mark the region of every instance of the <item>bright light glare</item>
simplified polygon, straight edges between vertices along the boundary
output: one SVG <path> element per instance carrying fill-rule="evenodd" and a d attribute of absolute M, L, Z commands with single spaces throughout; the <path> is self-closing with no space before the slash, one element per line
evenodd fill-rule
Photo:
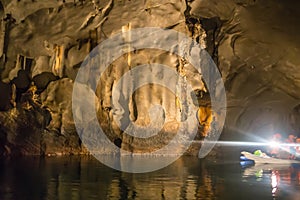
<path fill-rule="evenodd" d="M 269 146 L 269 143 L 265 142 L 253 142 L 237 141 L 216 141 L 218 142 L 212 141 L 205 141 L 205 143 L 212 143 L 223 146 Z M 198 142 L 202 143 L 204 142 L 200 141 Z"/>
<path fill-rule="evenodd" d="M 267 146 L 276 145 L 274 146 L 282 148 L 293 147 L 300 147 L 300 143 L 288 143 L 270 142 L 254 142 L 236 141 L 196 141 L 192 143 L 198 142 L 201 143 L 212 143 L 223 146 Z"/>
<path fill-rule="evenodd" d="M 269 146 L 274 147 L 272 148 L 276 147 L 279 147 L 281 145 L 277 142 L 275 141 L 271 141 L 273 142 L 270 142 Z"/>

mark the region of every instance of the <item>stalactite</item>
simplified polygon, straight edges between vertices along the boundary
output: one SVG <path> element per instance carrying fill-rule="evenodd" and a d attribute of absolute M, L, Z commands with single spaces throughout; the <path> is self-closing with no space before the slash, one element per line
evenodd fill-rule
<path fill-rule="evenodd" d="M 127 47 L 125 50 L 125 51 L 127 54 L 127 63 L 129 67 L 129 70 L 131 70 L 131 49 L 132 51 L 131 46 L 131 24 L 130 22 L 126 25 L 122 26 L 122 32 L 124 41 Z"/>
<path fill-rule="evenodd" d="M 64 68 L 65 52 L 65 46 L 63 45 L 59 45 L 55 44 L 54 47 L 54 60 L 52 68 L 52 71 L 53 73 L 61 78 L 63 77 Z"/>

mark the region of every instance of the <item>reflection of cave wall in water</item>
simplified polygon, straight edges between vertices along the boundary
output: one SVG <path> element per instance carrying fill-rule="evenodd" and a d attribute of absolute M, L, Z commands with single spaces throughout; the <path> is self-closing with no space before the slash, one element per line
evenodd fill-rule
<path fill-rule="evenodd" d="M 115 33 L 121 33 L 134 28 L 150 26 L 168 28 L 185 33 L 205 47 L 219 68 L 226 86 L 228 105 L 224 137 L 232 138 L 237 137 L 235 133 L 256 134 L 266 137 L 276 132 L 300 134 L 299 117 L 299 57 L 299 25 L 297 7 L 299 2 L 289 0 L 284 2 L 243 0 L 161 1 L 154 0 L 138 1 L 119 1 L 113 0 L 95 1 L 13 0 L 0 3 L 0 70 L 1 74 L 0 91 L 0 153 L 30 153 L 41 154 L 82 153 L 87 152 L 76 134 L 71 107 L 71 97 L 74 79 L 83 60 L 95 46 Z M 121 76 L 138 65 L 145 64 L 159 63 L 167 65 L 189 81 L 196 93 L 200 108 L 198 112 L 199 128 L 196 140 L 200 140 L 207 135 L 213 121 L 218 119 L 218 115 L 210 110 L 209 95 L 200 75 L 195 72 L 192 66 L 181 59 L 162 51 L 143 50 L 131 52 L 117 59 L 105 72 L 96 91 L 97 97 L 98 119 L 111 141 L 117 141 L 122 148 L 137 152 L 152 151 L 166 144 L 177 131 L 179 118 L 184 118 L 185 102 L 166 89 L 156 85 L 144 86 L 133 93 L 126 108 L 130 119 L 140 126 L 144 126 L 150 123 L 148 111 L 154 104 L 162 105 L 165 109 L 164 119 L 166 123 L 158 137 L 146 141 L 131 137 L 120 130 L 114 118 L 112 99 L 112 90 Z M 178 80 L 178 94 L 184 94 L 184 84 Z M 190 152 L 194 154 L 199 149 L 199 145 L 193 145 Z M 155 78 L 156 73 L 145 74 L 150 80 Z M 84 117 L 89 115 L 78 110 L 75 114 Z M 23 136 L 26 131 L 24 142 L 14 139 Z M 32 127 L 32 131 L 28 131 L 27 127 Z M 124 91 L 129 90 L 123 85 Z"/>
<path fill-rule="evenodd" d="M 178 160 L 173 164 L 154 173 L 122 173 L 99 164 L 97 160 L 87 156 L 77 157 L 72 156 L 68 157 L 62 157 L 43 159 L 38 159 L 29 157 L 6 161 L 4 166 L 0 172 L 3 178 L 0 180 L 6 183 L 7 187 L 20 191 L 10 195 L 14 199 L 23 199 L 25 194 L 27 198 L 39 199 L 42 197 L 46 199 L 51 199 L 55 195 L 62 199 L 69 199 L 89 196 L 98 199 L 160 199 L 166 197 L 173 199 L 201 199 L 204 195 L 214 199 L 223 194 L 224 188 L 224 166 L 213 165 L 201 162 L 191 157 L 184 157 Z M 20 174 L 22 172 L 22 179 L 12 178 Z M 26 180 L 30 180 L 30 184 L 25 187 Z M 72 184 L 71 181 L 77 181 L 77 184 Z M 213 170 L 218 170 L 217 175 Z"/>

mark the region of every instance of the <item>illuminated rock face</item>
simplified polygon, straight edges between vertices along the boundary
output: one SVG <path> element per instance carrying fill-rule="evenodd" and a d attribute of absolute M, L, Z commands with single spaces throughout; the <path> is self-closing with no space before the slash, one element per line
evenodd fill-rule
<path fill-rule="evenodd" d="M 300 47 L 299 32 L 299 21 L 296 20 L 299 16 L 295 10 L 299 3 L 294 4 L 292 0 L 282 3 L 271 1 L 239 1 L 235 0 L 219 1 L 213 1 L 204 0 L 191 2 L 191 14 L 197 17 L 219 17 L 222 24 L 219 29 L 213 29 L 219 31 L 215 37 L 215 45 L 217 49 L 218 65 L 221 71 L 226 86 L 228 102 L 228 109 L 226 128 L 229 137 L 236 137 L 229 134 L 238 131 L 242 133 L 261 135 L 264 139 L 276 132 L 286 134 L 293 133 L 300 136 L 299 127 L 295 125 L 299 119 L 298 108 L 300 95 L 298 91 L 300 86 L 299 82 L 300 74 L 299 68 L 300 60 L 298 56 Z"/>
<path fill-rule="evenodd" d="M 30 120 L 29 127 L 35 129 L 34 133 L 28 133 L 28 139 L 34 138 L 35 153 L 53 154 L 62 153 L 86 153 L 77 135 L 72 116 L 71 99 L 73 84 L 78 70 L 83 60 L 94 47 L 115 33 L 142 27 L 160 27 L 172 29 L 189 35 L 208 51 L 218 66 L 226 86 L 228 103 L 227 116 L 224 137 L 232 138 L 236 132 L 250 132 L 267 136 L 277 131 L 285 133 L 299 133 L 299 89 L 300 85 L 299 60 L 298 18 L 291 15 L 297 15 L 295 3 L 275 3 L 270 0 L 265 1 L 253 0 L 206 0 L 184 1 L 176 0 L 118 1 L 114 0 L 94 1 L 58 1 L 4 0 L 0 6 L 1 28 L 0 38 L 1 76 L 3 82 L 0 86 L 2 95 L 0 105 L 1 110 L 0 144 L 7 147 L 0 148 L 0 153 L 12 153 L 17 145 L 20 153 L 24 153 L 23 146 L 13 140 L 9 140 L 11 134 L 22 135 L 24 131 L 15 127 Z M 200 140 L 207 135 L 212 119 L 219 120 L 210 109 L 209 96 L 200 75 L 196 73 L 190 65 L 183 65 L 179 58 L 162 51 L 144 50 L 124 55 L 117 59 L 104 74 L 96 91 L 97 97 L 98 118 L 102 127 L 107 133 L 108 137 L 118 145 L 135 152 L 151 151 L 161 147 L 155 143 L 141 141 L 124 134 L 113 119 L 111 94 L 116 83 L 124 73 L 141 64 L 161 63 L 169 66 L 190 81 L 198 99 L 199 107 L 199 129 L 195 140 Z M 130 100 L 128 107 L 130 118 L 138 125 L 144 126 L 150 123 L 148 111 L 152 104 L 162 105 L 166 110 L 165 117 L 166 123 L 158 142 L 163 145 L 171 139 L 178 128 L 178 119 L 182 116 L 183 106 L 176 96 L 166 89 L 155 85 L 148 85 L 137 90 Z M 34 87 L 31 82 L 35 83 L 37 90 L 34 95 L 30 91 L 27 99 L 23 97 L 28 89 Z M 196 154 L 199 149 L 197 145 L 191 148 L 189 153 Z M 20 122 L 17 116 L 22 113 L 26 113 Z M 184 92 L 184 87 L 178 87 L 180 92 Z M 147 74 L 150 79 L 155 74 Z M 36 118 L 41 113 L 46 116 Z M 36 100 L 29 100 L 35 95 Z M 11 116 L 13 111 L 15 118 Z"/>

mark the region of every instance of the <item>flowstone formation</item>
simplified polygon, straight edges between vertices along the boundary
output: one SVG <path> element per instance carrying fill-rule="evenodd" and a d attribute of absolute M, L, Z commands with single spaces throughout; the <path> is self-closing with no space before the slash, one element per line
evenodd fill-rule
<path fill-rule="evenodd" d="M 185 1 L 117 1 L 113 0 L 101 1 L 2 1 L 2 17 L 1 76 L 2 80 L 1 87 L 5 94 L 1 103 L 1 114 L 3 118 L 1 126 L 3 149 L 1 154 L 24 154 L 23 148 L 30 148 L 33 144 L 36 150 L 32 154 L 72 154 L 87 153 L 77 134 L 72 115 L 82 115 L 81 111 L 72 113 L 71 105 L 73 84 L 78 70 L 84 59 L 94 47 L 115 33 L 122 32 L 141 27 L 159 27 L 176 30 L 189 35 L 202 45 L 205 45 L 205 33 L 198 20 L 186 18 L 188 7 Z M 142 64 L 161 63 L 169 66 L 177 71 L 182 78 L 188 78 L 192 82 L 193 88 L 202 102 L 201 114 L 197 139 L 201 139 L 209 132 L 212 113 L 209 108 L 209 96 L 201 77 L 192 67 L 177 56 L 167 54 L 169 52 L 149 50 L 142 50 L 138 52 L 131 52 L 116 60 L 102 76 L 96 92 L 99 123 L 111 141 L 120 147 L 133 152 L 153 151 L 168 143 L 169 139 L 173 137 L 179 126 L 178 120 L 185 115 L 186 109 L 184 103 L 167 89 L 157 85 L 147 85 L 137 90 L 131 98 L 128 107 L 128 112 L 132 121 L 141 126 L 145 126 L 150 123 L 148 111 L 154 104 L 162 105 L 166 111 L 163 117 L 166 123 L 162 130 L 160 135 L 154 142 L 138 139 L 123 133 L 112 116 L 112 90 L 122 75 L 131 69 Z M 8 139 L 12 133 L 17 137 L 26 135 L 28 139 L 39 138 L 33 142 L 29 142 L 17 149 L 18 143 Z M 31 121 L 28 127 L 40 127 L 37 131 L 12 127 L 27 123 L 27 119 Z M 36 112 L 48 113 L 43 119 L 35 118 Z M 185 92 L 184 83 L 178 83 L 178 93 Z M 196 155 L 200 145 L 195 150 L 190 152 Z M 27 113 L 23 119 L 19 117 L 23 112 Z M 31 92 L 27 99 L 23 99 L 30 90 Z M 156 74 L 146 74 L 151 79 Z M 99 152 L 105 153 L 105 148 Z M 38 119 L 43 125 L 39 126 Z M 30 154 L 29 149 L 25 154 Z"/>
<path fill-rule="evenodd" d="M 83 61 L 93 48 L 116 33 L 122 33 L 136 28 L 149 27 L 158 27 L 175 30 L 184 33 L 199 43 L 212 57 L 219 69 L 227 90 L 228 112 L 223 136 L 227 139 L 235 138 L 237 133 L 254 133 L 263 137 L 277 131 L 287 133 L 300 131 L 299 100 L 300 75 L 298 70 L 299 60 L 297 56 L 299 51 L 299 24 L 296 14 L 297 2 L 290 0 L 285 3 L 276 2 L 269 0 L 197 0 L 193 1 L 171 0 L 149 0 L 141 1 L 119 0 L 66 0 L 62 1 L 52 0 L 2 0 L 0 4 L 0 69 L 1 73 L 0 90 L 0 155 L 27 154 L 51 155 L 72 154 L 84 154 L 88 153 L 78 136 L 72 115 L 85 116 L 80 111 L 72 113 L 72 89 L 78 71 Z M 195 72 L 192 66 L 179 57 L 160 50 L 145 49 L 128 53 L 114 61 L 100 78 L 96 93 L 96 104 L 99 123 L 111 141 L 117 146 L 133 152 L 143 152 L 152 151 L 166 144 L 175 135 L 180 119 L 184 116 L 185 108 L 184 102 L 165 88 L 157 85 L 147 85 L 137 90 L 130 99 L 128 110 L 129 118 L 138 125 L 145 126 L 150 123 L 149 108 L 155 104 L 161 105 L 167 110 L 163 118 L 167 121 L 156 141 L 147 141 L 129 136 L 120 129 L 113 118 L 112 91 L 121 76 L 138 65 L 157 63 L 164 64 L 177 71 L 180 76 L 189 81 L 193 88 L 199 108 L 197 113 L 198 125 L 198 132 L 194 143 L 189 150 L 189 154 L 197 155 L 201 142 L 211 129 L 213 121 L 218 121 L 218 116 L 211 108 L 209 93 L 201 75 Z M 178 94 L 184 94 L 185 86 L 178 80 Z M 151 79 L 155 74 L 146 74 Z M 129 41 L 134 38 L 123 38 Z"/>

